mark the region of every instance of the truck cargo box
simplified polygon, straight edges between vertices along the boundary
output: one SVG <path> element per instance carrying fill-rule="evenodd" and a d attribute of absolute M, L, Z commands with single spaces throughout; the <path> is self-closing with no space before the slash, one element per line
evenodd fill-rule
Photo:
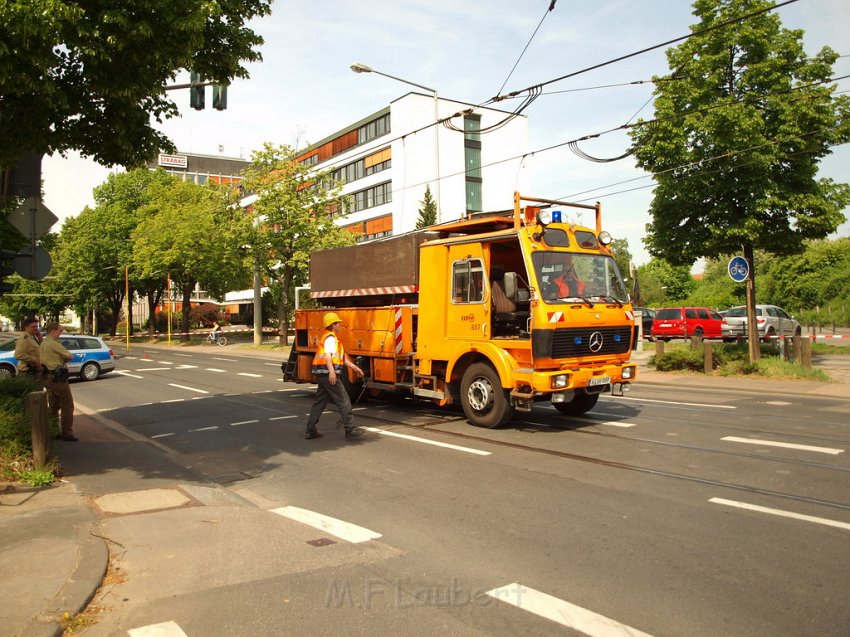
<path fill-rule="evenodd" d="M 409 294 L 418 292 L 419 247 L 424 241 L 437 238 L 437 234 L 423 230 L 355 245 L 312 253 L 310 263 L 311 298 L 329 298 L 380 295 Z"/>

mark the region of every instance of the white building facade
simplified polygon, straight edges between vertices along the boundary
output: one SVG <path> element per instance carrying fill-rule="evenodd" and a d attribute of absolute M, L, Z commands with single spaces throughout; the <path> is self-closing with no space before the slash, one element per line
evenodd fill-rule
<path fill-rule="evenodd" d="M 356 233 L 364 240 L 407 232 L 415 228 L 427 186 L 437 206 L 437 223 L 460 219 L 468 213 L 512 209 L 514 191 L 523 189 L 522 157 L 527 151 L 528 130 L 526 117 L 508 112 L 412 92 L 395 100 L 387 107 L 321 140 L 298 155 L 298 160 L 319 170 L 331 170 L 344 183 L 343 194 L 349 197 L 349 213 L 339 218 L 338 223 Z M 447 124 L 434 124 L 438 118 Z"/>

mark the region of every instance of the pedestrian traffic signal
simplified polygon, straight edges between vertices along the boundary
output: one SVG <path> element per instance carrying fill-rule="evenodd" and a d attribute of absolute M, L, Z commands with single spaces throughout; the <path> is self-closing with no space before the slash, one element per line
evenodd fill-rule
<path fill-rule="evenodd" d="M 190 82 L 192 85 L 190 88 L 190 107 L 196 110 L 204 110 L 205 106 L 205 86 L 202 84 L 199 86 L 195 86 L 196 83 L 203 83 L 203 77 L 194 71 L 190 71 Z"/>
<path fill-rule="evenodd" d="M 13 265 L 6 261 L 11 261 L 17 256 L 17 252 L 12 250 L 0 249 L 0 295 L 14 290 L 16 285 L 4 281 L 5 277 L 15 273 L 16 271 Z"/>
<path fill-rule="evenodd" d="M 227 106 L 227 85 L 213 85 L 212 92 L 212 104 L 214 109 L 219 110 L 226 110 Z"/>

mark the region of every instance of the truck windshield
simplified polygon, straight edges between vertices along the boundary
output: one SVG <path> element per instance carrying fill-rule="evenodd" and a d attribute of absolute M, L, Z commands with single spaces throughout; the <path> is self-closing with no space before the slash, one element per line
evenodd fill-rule
<path fill-rule="evenodd" d="M 589 305 L 599 302 L 613 302 L 621 305 L 629 302 L 628 295 L 614 259 L 607 255 L 543 251 L 532 253 L 532 260 L 539 289 L 543 299 L 551 303 L 572 303 L 580 301 Z"/>

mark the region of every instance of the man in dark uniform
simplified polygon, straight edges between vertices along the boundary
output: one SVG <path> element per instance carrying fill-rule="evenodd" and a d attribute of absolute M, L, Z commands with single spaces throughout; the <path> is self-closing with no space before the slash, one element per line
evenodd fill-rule
<path fill-rule="evenodd" d="M 73 434 L 74 403 L 68 380 L 68 373 L 67 362 L 74 358 L 74 354 L 70 352 L 57 340 L 64 328 L 57 323 L 49 323 L 46 328 L 46 336 L 41 345 L 41 361 L 47 369 L 45 383 L 48 393 L 49 407 L 54 416 L 60 419 L 60 433 L 58 439 L 74 442 L 78 440 Z"/>
<path fill-rule="evenodd" d="M 38 320 L 35 318 L 29 318 L 23 321 L 23 329 L 25 333 L 17 339 L 15 350 L 15 357 L 18 361 L 18 369 L 19 373 L 24 374 L 32 378 L 36 383 L 39 390 L 43 387 L 42 376 L 42 366 L 40 356 L 40 342 L 38 338 Z"/>

